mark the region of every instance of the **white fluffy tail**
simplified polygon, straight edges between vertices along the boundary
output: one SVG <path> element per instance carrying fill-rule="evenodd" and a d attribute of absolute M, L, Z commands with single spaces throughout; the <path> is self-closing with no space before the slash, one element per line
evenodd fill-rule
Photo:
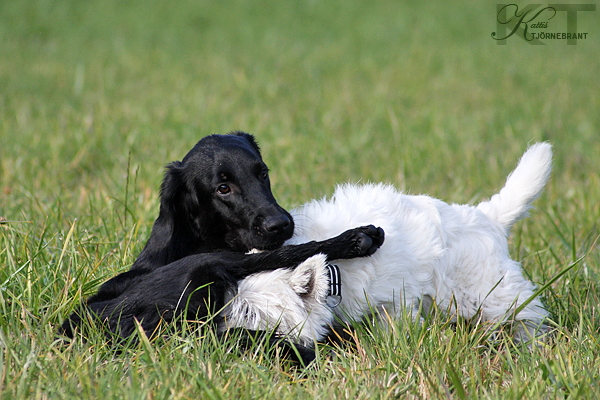
<path fill-rule="evenodd" d="M 550 176 L 552 165 L 552 147 L 548 142 L 533 144 L 523 155 L 516 168 L 508 177 L 503 189 L 488 201 L 481 203 L 476 207 L 492 220 L 501 224 L 505 229 L 507 234 L 516 221 L 526 217 L 533 201 L 540 195 Z"/>

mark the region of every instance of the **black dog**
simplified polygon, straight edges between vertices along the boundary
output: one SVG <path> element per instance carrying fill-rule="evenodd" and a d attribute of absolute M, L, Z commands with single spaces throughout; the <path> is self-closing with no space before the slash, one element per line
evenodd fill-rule
<path fill-rule="evenodd" d="M 125 338 L 134 332 L 137 320 L 148 336 L 152 336 L 161 322 L 168 326 L 177 317 L 202 322 L 225 306 L 225 294 L 235 289 L 238 281 L 253 273 L 281 268 L 293 268 L 315 254 L 323 253 L 331 260 L 371 255 L 383 243 L 384 235 L 382 229 L 371 226 L 352 229 L 333 239 L 294 246 L 280 246 L 293 235 L 293 221 L 290 215 L 277 204 L 271 192 L 267 168 L 262 160 L 258 146 L 251 135 L 238 132 L 230 135 L 212 135 L 201 140 L 183 159 L 168 166 L 161 188 L 160 213 L 152 228 L 151 236 L 130 270 L 115 277 L 103 284 L 97 293 L 88 299 L 83 310 L 75 311 L 62 326 L 62 333 L 72 338 L 73 328 L 80 326 L 86 313 L 97 317 L 114 336 Z M 307 349 L 301 349 L 302 361 L 309 361 L 314 355 Z M 265 250 L 257 254 L 244 254 L 251 249 Z"/>

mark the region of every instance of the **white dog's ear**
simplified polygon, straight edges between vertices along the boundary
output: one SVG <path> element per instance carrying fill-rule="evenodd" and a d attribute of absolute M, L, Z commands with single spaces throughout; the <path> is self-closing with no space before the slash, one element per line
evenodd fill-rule
<path fill-rule="evenodd" d="M 290 279 L 290 285 L 296 294 L 304 299 L 311 298 L 319 298 L 321 295 L 324 277 L 324 270 L 326 262 L 326 256 L 322 254 L 318 254 L 309 258 L 300 264 L 294 269 Z"/>

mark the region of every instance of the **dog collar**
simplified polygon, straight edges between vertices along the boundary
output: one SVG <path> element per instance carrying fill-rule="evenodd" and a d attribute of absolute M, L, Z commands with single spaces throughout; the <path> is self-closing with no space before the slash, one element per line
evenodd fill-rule
<path fill-rule="evenodd" d="M 327 263 L 326 265 L 329 275 L 329 292 L 326 298 L 326 303 L 330 308 L 334 308 L 338 306 L 342 300 L 341 291 L 341 276 L 339 268 L 337 265 Z"/>

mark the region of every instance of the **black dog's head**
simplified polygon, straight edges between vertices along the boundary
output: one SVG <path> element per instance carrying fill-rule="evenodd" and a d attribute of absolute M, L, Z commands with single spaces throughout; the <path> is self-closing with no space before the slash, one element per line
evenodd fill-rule
<path fill-rule="evenodd" d="M 226 135 L 212 135 L 201 139 L 184 158 L 168 165 L 161 188 L 160 214 L 154 225 L 150 239 L 134 266 L 141 266 L 142 258 L 159 258 L 149 264 L 165 264 L 190 254 L 222 250 L 247 251 L 254 248 L 263 250 L 278 248 L 293 235 L 294 224 L 291 215 L 278 205 L 271 192 L 268 169 L 262 159 L 259 148 L 253 136 L 242 132 L 236 132 Z"/>

